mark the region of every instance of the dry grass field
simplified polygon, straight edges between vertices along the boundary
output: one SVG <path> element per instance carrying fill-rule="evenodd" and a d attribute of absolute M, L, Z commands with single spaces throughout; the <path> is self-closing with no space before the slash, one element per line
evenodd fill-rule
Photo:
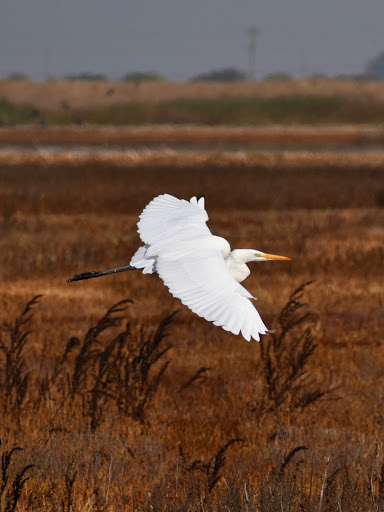
<path fill-rule="evenodd" d="M 0 433 L 2 460 L 0 475 L 0 510 L 53 511 L 309 511 L 378 511 L 384 508 L 384 360 L 383 269 L 384 247 L 384 158 L 347 157 L 337 158 L 304 155 L 266 156 L 170 155 L 154 158 L 70 157 L 2 158 L 0 162 Z M 229 334 L 194 315 L 170 295 L 158 277 L 133 272 L 67 285 L 66 279 L 79 272 L 125 265 L 140 242 L 136 230 L 137 216 L 152 197 L 165 192 L 181 197 L 205 196 L 212 231 L 227 238 L 233 247 L 250 247 L 292 257 L 293 262 L 255 263 L 245 286 L 258 297 L 257 307 L 267 325 L 278 330 L 257 344 Z M 131 299 L 108 311 L 115 303 Z M 42 296 L 26 306 L 37 294 Z"/>
<path fill-rule="evenodd" d="M 9 145 L 21 144 L 33 147 L 38 150 L 40 146 L 58 144 L 63 147 L 85 145 L 98 145 L 103 149 L 113 146 L 119 146 L 129 148 L 136 145 L 147 145 L 149 150 L 153 145 L 176 146 L 188 145 L 190 147 L 202 145 L 207 147 L 214 145 L 220 149 L 230 146 L 274 145 L 292 147 L 306 146 L 317 147 L 344 147 L 384 146 L 384 129 L 382 125 L 347 125 L 343 124 L 319 126 L 307 125 L 298 126 L 297 124 L 289 126 L 276 125 L 272 126 L 210 126 L 194 125 L 102 126 L 91 125 L 87 126 L 57 126 L 41 127 L 33 125 L 25 125 L 9 127 L 0 127 L 0 144 Z"/>
<path fill-rule="evenodd" d="M 384 102 L 384 87 L 381 81 L 371 82 L 360 82 L 352 80 L 314 79 L 299 79 L 301 80 L 226 83 L 192 82 L 185 83 L 171 82 L 149 82 L 138 84 L 126 82 L 103 82 L 50 80 L 43 82 L 32 82 L 5 80 L 0 80 L 0 98 L 16 104 L 30 104 L 43 109 L 54 110 L 62 108 L 63 102 L 75 109 L 83 109 L 132 102 L 157 103 L 171 100 L 190 99 L 209 99 L 231 97 L 247 97 L 269 98 L 281 96 L 298 96 L 347 97 L 353 99 L 364 100 L 368 103 L 374 101 Z"/>
<path fill-rule="evenodd" d="M 2 101 L 2 124 L 23 124 L 30 114 L 39 125 L 0 128 L 0 143 L 33 145 L 34 151 L 12 149 L 0 152 L 0 304 L 0 511 L 153 511 L 384 511 L 383 395 L 384 375 L 383 332 L 384 154 L 380 151 L 358 154 L 300 151 L 268 153 L 251 147 L 249 151 L 223 152 L 228 144 L 338 147 L 383 144 L 381 109 L 384 97 L 382 84 L 313 80 L 291 82 L 247 84 L 148 84 L 48 82 L 39 84 L 0 82 L 0 98 L 21 106 L 20 110 Z M 244 341 L 200 319 L 171 297 L 158 277 L 135 272 L 69 284 L 65 280 L 76 273 L 126 264 L 140 242 L 136 230 L 137 216 L 152 197 L 166 191 L 179 197 L 206 196 L 212 232 L 226 236 L 233 247 L 251 247 L 292 257 L 292 262 L 254 264 L 245 286 L 258 297 L 257 306 L 266 324 L 277 331 L 256 344 Z M 136 118 L 155 122 L 206 123 L 202 125 L 97 126 L 87 123 L 134 123 Z M 101 145 L 96 151 L 46 151 L 42 145 Z M 173 144 L 197 145 L 194 151 L 168 149 Z M 129 150 L 129 145 L 148 144 L 146 151 Z M 216 150 L 198 151 L 198 145 L 215 144 Z M 99 151 L 110 145 L 123 146 L 120 150 Z M 255 104 L 252 98 L 267 98 L 266 103 Z M 86 123 L 81 126 L 64 126 L 67 122 Z M 229 120 L 243 126 L 223 126 Z"/>
<path fill-rule="evenodd" d="M 139 84 L 116 82 L 89 82 L 49 80 L 45 82 L 0 81 L 0 125 L 7 126 L 30 124 L 46 127 L 57 124 L 62 126 L 75 125 L 99 125 L 124 126 L 182 124 L 211 126 L 215 125 L 260 126 L 281 124 L 285 126 L 300 124 L 321 126 L 338 124 L 383 125 L 384 85 L 380 82 L 365 82 L 325 79 L 304 79 L 278 82 L 208 83 L 194 83 L 150 82 Z"/>

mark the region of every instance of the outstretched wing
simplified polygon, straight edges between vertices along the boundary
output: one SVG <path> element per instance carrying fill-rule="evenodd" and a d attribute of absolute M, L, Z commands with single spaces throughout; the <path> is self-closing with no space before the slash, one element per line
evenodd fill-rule
<path fill-rule="evenodd" d="M 151 263 L 155 262 L 156 270 L 172 294 L 198 315 L 235 334 L 241 333 L 248 342 L 252 337 L 259 342 L 260 334 L 264 334 L 268 331 L 258 312 L 250 301 L 253 297 L 241 284 L 236 281 L 230 272 L 215 238 L 207 227 L 208 214 L 205 210 L 203 197 L 198 201 L 194 196 L 190 201 L 180 200 L 168 194 L 164 194 L 153 199 L 142 212 L 138 226 L 139 235 L 146 247 L 142 248 L 147 259 L 152 258 Z"/>
<path fill-rule="evenodd" d="M 204 207 L 204 197 L 197 201 L 195 196 L 189 201 L 178 199 L 168 194 L 164 194 L 153 199 L 146 207 L 141 214 L 138 224 L 138 230 L 141 240 L 146 244 L 153 246 L 159 243 L 164 244 L 172 244 L 182 240 L 186 240 L 201 236 L 212 235 L 206 224 L 208 220 L 208 215 Z"/>
<path fill-rule="evenodd" d="M 265 334 L 268 330 L 264 324 L 258 312 L 250 300 L 252 296 L 241 284 L 236 281 L 230 272 L 220 250 L 210 247 L 210 244 L 202 245 L 201 239 L 192 250 L 190 244 L 178 243 L 174 248 L 165 248 L 159 252 L 157 262 L 157 271 L 171 293 L 196 314 L 237 335 L 241 333 L 248 342 L 252 337 L 259 342 L 261 334 Z"/>

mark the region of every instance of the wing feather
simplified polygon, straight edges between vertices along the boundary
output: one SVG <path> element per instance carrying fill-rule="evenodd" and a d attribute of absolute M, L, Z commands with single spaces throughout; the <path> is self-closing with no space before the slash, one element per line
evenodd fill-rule
<path fill-rule="evenodd" d="M 245 339 L 249 341 L 251 337 L 259 341 L 260 335 L 268 332 L 257 310 L 250 301 L 251 295 L 241 284 L 236 281 L 230 272 L 220 251 L 208 245 L 204 246 L 199 240 L 194 248 L 184 244 L 174 247 L 176 256 L 169 250 L 160 251 L 157 260 L 157 272 L 173 295 L 179 299 L 196 314 L 235 334 L 241 332 Z"/>
<path fill-rule="evenodd" d="M 206 224 L 208 217 L 204 204 L 204 197 L 198 200 L 195 196 L 189 201 L 178 199 L 168 194 L 164 194 L 153 199 L 142 212 L 138 225 L 138 232 L 145 246 L 137 251 L 132 260 L 141 268 L 149 272 L 157 271 L 172 294 L 198 315 L 235 334 L 241 333 L 248 341 L 253 338 L 259 341 L 261 334 L 268 332 L 258 312 L 251 302 L 252 296 L 243 286 L 234 279 L 226 263 L 223 255 L 230 245 L 223 239 L 219 239 L 228 247 L 224 250 L 222 245 L 218 244 L 218 237 L 213 237 Z"/>
<path fill-rule="evenodd" d="M 146 207 L 141 214 L 138 224 L 138 230 L 141 240 L 145 243 L 151 245 L 154 251 L 157 244 L 172 244 L 176 242 L 202 236 L 212 235 L 206 224 L 209 218 L 204 206 L 204 198 L 197 201 L 196 196 L 189 201 L 178 199 L 168 194 L 164 194 L 153 199 Z"/>

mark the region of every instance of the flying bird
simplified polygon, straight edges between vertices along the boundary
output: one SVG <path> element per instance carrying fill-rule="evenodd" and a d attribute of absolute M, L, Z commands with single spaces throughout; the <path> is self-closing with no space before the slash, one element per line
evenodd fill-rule
<path fill-rule="evenodd" d="M 170 293 L 199 316 L 236 335 L 240 333 L 248 342 L 252 338 L 259 341 L 260 335 L 270 332 L 263 322 L 257 310 L 251 301 L 256 298 L 240 284 L 251 273 L 246 263 L 273 260 L 291 260 L 287 257 L 267 254 L 255 249 L 235 249 L 231 251 L 230 245 L 226 239 L 212 234 L 206 224 L 209 218 L 204 205 L 204 198 L 193 197 L 188 201 L 165 194 L 154 198 L 145 208 L 141 214 L 138 224 L 138 233 L 144 245 L 138 249 L 127 266 L 102 271 L 86 272 L 73 276 L 68 282 L 82 280 L 135 269 L 142 269 L 144 274 L 157 273 L 169 289 Z"/>

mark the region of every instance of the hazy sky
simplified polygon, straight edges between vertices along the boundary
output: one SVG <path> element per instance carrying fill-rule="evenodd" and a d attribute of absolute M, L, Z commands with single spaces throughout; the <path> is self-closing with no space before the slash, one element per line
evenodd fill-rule
<path fill-rule="evenodd" d="M 269 73 L 280 71 L 299 76 L 320 73 L 332 75 L 357 73 L 361 72 L 369 59 L 384 51 L 384 0 L 128 0 L 1 0 L 0 33 L 0 79 L 12 72 L 23 72 L 35 79 L 45 79 L 47 75 L 59 77 L 84 71 L 105 73 L 113 80 L 128 72 L 154 70 L 173 80 L 185 80 L 196 74 L 223 67 L 235 67 L 246 71 L 248 66 L 248 36 L 245 30 L 253 24 L 261 30 L 257 38 L 255 75 L 258 80 Z"/>

